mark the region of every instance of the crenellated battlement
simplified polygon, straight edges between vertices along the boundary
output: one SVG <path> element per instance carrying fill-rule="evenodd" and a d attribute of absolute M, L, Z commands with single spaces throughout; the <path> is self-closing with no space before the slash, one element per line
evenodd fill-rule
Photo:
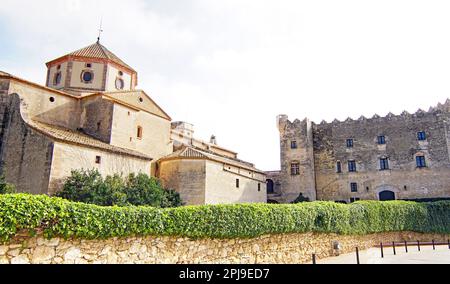
<path fill-rule="evenodd" d="M 349 117 L 344 120 L 323 121 L 317 124 L 307 119 L 297 119 L 290 121 L 287 115 L 278 116 L 278 125 L 280 132 L 280 153 L 281 171 L 275 175 L 270 175 L 279 185 L 276 191 L 279 195 L 278 200 L 282 202 L 290 202 L 301 194 L 315 200 L 332 200 L 342 202 L 350 202 L 367 199 L 372 200 L 440 198 L 450 198 L 448 186 L 450 179 L 450 98 L 443 103 L 439 103 L 427 110 L 419 109 L 413 113 L 406 111 L 396 114 L 390 112 L 383 116 L 376 114 L 370 117 L 362 115 L 356 119 Z"/>
<path fill-rule="evenodd" d="M 357 119 L 353 119 L 350 117 L 342 121 L 337 118 L 330 122 L 323 120 L 319 123 L 312 122 L 313 124 L 322 126 L 329 125 L 352 124 L 357 123 L 374 122 L 381 123 L 391 121 L 396 121 L 407 120 L 411 119 L 418 118 L 430 115 L 440 115 L 443 113 L 450 113 L 450 99 L 448 99 L 443 103 L 439 103 L 435 106 L 430 107 L 427 112 L 420 108 L 414 113 L 410 113 L 406 110 L 401 113 L 397 115 L 391 112 L 390 112 L 384 116 L 380 116 L 376 112 L 372 117 L 368 118 L 363 115 Z M 306 124 L 311 121 L 306 118 L 302 120 L 296 119 L 292 122 L 289 120 L 287 115 L 281 115 L 278 118 L 279 127 L 281 122 L 288 127 L 298 127 Z M 282 118 L 280 121 L 280 117 Z"/>

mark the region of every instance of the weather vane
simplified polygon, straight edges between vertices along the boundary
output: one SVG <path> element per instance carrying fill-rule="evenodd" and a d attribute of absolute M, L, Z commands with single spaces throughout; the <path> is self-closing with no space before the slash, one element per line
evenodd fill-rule
<path fill-rule="evenodd" d="M 97 40 L 97 42 L 100 42 L 101 34 L 103 32 L 102 25 L 102 18 L 101 16 L 100 27 L 98 31 L 99 31 L 99 32 Z"/>

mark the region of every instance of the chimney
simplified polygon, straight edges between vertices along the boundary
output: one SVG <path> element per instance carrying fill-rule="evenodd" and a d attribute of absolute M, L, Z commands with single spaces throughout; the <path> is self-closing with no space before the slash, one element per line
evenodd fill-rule
<path fill-rule="evenodd" d="M 210 144 L 217 145 L 217 143 L 215 135 L 212 135 L 210 139 Z"/>

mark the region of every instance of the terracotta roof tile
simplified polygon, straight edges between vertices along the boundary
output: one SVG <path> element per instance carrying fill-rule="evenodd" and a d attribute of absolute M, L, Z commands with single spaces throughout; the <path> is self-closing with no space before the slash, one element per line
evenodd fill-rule
<path fill-rule="evenodd" d="M 152 158 L 140 152 L 111 145 L 107 143 L 103 142 L 83 133 L 52 125 L 36 121 L 27 122 L 31 127 L 47 136 L 56 140 L 79 145 L 85 146 L 119 154 L 121 154 L 140 158 L 148 160 L 152 160 Z"/>
<path fill-rule="evenodd" d="M 238 167 L 249 170 L 264 174 L 266 174 L 256 168 L 251 164 L 238 159 L 234 159 L 223 156 L 218 155 L 212 152 L 206 151 L 193 147 L 185 146 L 184 148 L 180 149 L 169 155 L 162 158 L 161 160 L 167 160 L 181 158 L 190 158 L 203 159 L 207 159 Z"/>
<path fill-rule="evenodd" d="M 64 56 L 63 57 L 67 56 L 67 55 L 72 56 L 92 58 L 102 59 L 106 59 L 125 67 L 135 72 L 137 72 L 131 67 L 110 51 L 104 46 L 98 42 L 96 42 L 96 43 L 70 53 Z"/>

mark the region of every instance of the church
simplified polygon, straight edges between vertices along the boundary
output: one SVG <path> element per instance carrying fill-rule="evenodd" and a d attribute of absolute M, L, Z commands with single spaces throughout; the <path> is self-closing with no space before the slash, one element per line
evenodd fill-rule
<path fill-rule="evenodd" d="M 31 82 L 0 70 L 0 171 L 10 183 L 14 184 L 18 192 L 52 195 L 62 188 L 65 179 L 76 169 L 97 169 L 102 175 L 144 173 L 159 178 L 165 187 L 178 191 L 186 205 L 236 203 L 267 202 L 265 173 L 259 170 L 251 163 L 238 159 L 237 153 L 217 145 L 216 139 L 213 135 L 210 141 L 203 141 L 194 137 L 194 126 L 186 122 L 173 122 L 171 118 L 145 91 L 137 89 L 138 73 L 98 41 L 93 44 L 47 62 L 47 77 L 45 86 Z"/>

